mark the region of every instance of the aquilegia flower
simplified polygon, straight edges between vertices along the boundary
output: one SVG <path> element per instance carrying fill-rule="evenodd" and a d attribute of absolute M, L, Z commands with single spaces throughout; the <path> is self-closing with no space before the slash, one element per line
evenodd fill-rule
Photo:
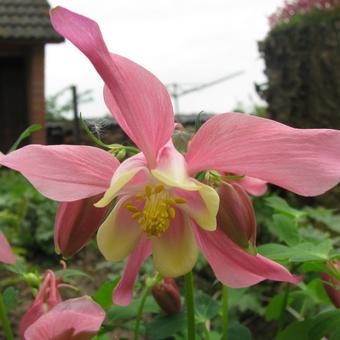
<path fill-rule="evenodd" d="M 24 335 L 24 340 L 89 340 L 94 338 L 105 318 L 105 311 L 96 303 L 86 296 L 75 298 L 66 300 L 57 304 L 49 311 L 44 314 L 28 327 Z"/>
<path fill-rule="evenodd" d="M 141 152 L 121 163 L 108 152 L 88 146 L 51 146 L 29 145 L 0 159 L 1 164 L 21 172 L 41 193 L 57 201 L 72 202 L 105 193 L 97 203 L 96 207 L 106 207 L 116 199 L 115 206 L 99 229 L 97 238 L 99 249 L 107 259 L 117 261 L 129 257 L 124 274 L 114 292 L 114 302 L 125 306 L 131 300 L 133 284 L 140 267 L 147 257 L 152 254 L 155 267 L 165 277 L 174 277 L 190 272 L 196 261 L 198 248 L 203 252 L 219 280 L 230 287 L 245 287 L 267 279 L 292 282 L 297 282 L 297 278 L 289 273 L 286 268 L 247 249 L 244 245 L 236 243 L 239 237 L 251 245 L 255 245 L 252 210 L 248 206 L 243 209 L 240 205 L 248 203 L 239 187 L 228 193 L 219 192 L 223 201 L 221 205 L 217 188 L 194 179 L 199 172 L 244 175 L 236 184 L 254 195 L 264 192 L 267 181 L 299 194 L 307 196 L 321 194 L 338 183 L 340 179 L 340 159 L 339 154 L 340 132 L 335 130 L 307 130 L 295 129 L 270 120 L 237 113 L 226 113 L 213 118 L 203 125 L 192 139 L 185 157 L 176 150 L 171 140 L 174 127 L 174 117 L 170 98 L 165 88 L 157 78 L 142 67 L 123 57 L 109 53 L 97 24 L 92 20 L 57 6 L 51 13 L 52 24 L 56 30 L 81 50 L 89 59 L 105 82 L 104 99 L 113 116 Z M 221 210 L 233 196 L 238 201 L 229 203 L 238 210 L 232 217 L 242 230 L 239 234 L 230 233 L 217 224 L 226 219 Z M 243 210 L 249 215 L 242 223 L 240 219 Z"/>
<path fill-rule="evenodd" d="M 49 339 L 51 340 L 92 339 L 99 329 L 105 317 L 105 312 L 99 305 L 86 296 L 70 299 L 63 301 L 59 292 L 60 288 L 67 287 L 73 288 L 69 285 L 60 283 L 66 269 L 66 264 L 62 261 L 63 271 L 58 278 L 52 270 L 47 270 L 44 275 L 44 279 L 34 300 L 24 315 L 20 322 L 19 331 L 21 340 L 44 340 Z"/>

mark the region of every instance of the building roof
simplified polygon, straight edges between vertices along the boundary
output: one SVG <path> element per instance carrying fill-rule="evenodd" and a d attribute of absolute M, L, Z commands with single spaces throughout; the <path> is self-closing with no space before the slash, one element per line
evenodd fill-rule
<path fill-rule="evenodd" d="M 49 13 L 50 6 L 46 0 L 0 0 L 0 41 L 5 41 L 9 42 L 18 41 L 54 42 L 62 42 L 64 39 L 58 34 L 54 30 L 50 22 Z"/>

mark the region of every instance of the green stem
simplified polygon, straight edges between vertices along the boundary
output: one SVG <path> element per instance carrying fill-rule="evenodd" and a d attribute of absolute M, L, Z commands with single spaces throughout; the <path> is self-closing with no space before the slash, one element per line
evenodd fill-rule
<path fill-rule="evenodd" d="M 228 287 L 224 285 L 222 287 L 222 315 L 223 331 L 222 340 L 227 340 L 228 338 L 228 325 L 229 321 L 228 304 Z"/>
<path fill-rule="evenodd" d="M 138 340 L 139 338 L 139 328 L 146 299 L 150 292 L 153 286 L 161 281 L 162 277 L 159 273 L 154 277 L 147 280 L 147 282 L 146 287 L 141 298 L 141 300 L 138 307 L 134 332 L 134 340 Z"/>
<path fill-rule="evenodd" d="M 194 298 L 194 294 L 193 275 L 191 271 L 184 276 L 185 284 L 185 297 L 187 316 L 187 327 L 188 335 L 187 339 L 190 340 L 195 340 L 195 319 Z"/>
<path fill-rule="evenodd" d="M 209 329 L 207 322 L 204 323 L 204 328 L 205 340 L 210 340 L 210 336 Z"/>
<path fill-rule="evenodd" d="M 284 323 L 284 315 L 287 307 L 289 294 L 290 293 L 290 289 L 291 285 L 288 283 L 287 282 L 285 287 L 284 294 L 283 302 L 282 302 L 280 314 L 278 322 L 278 331 L 280 331 L 283 329 Z"/>
<path fill-rule="evenodd" d="M 4 331 L 7 340 L 12 340 L 14 339 L 12 331 L 8 318 L 6 310 L 4 305 L 3 298 L 1 292 L 0 293 L 0 318 Z"/>

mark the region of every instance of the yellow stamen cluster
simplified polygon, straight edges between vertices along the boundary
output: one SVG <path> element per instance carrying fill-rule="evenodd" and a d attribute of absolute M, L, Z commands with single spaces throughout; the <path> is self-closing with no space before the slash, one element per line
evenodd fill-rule
<path fill-rule="evenodd" d="M 181 197 L 171 198 L 163 185 L 158 185 L 153 187 L 147 184 L 144 189 L 144 193 L 137 193 L 135 196 L 135 202 L 131 201 L 125 202 L 125 208 L 131 212 L 132 214 L 131 218 L 138 221 L 143 231 L 147 233 L 149 238 L 153 236 L 160 237 L 161 234 L 167 230 L 170 224 L 170 219 L 175 219 L 176 213 L 174 207 L 177 204 L 181 204 L 186 203 L 186 199 Z M 135 203 L 137 201 L 144 201 L 144 205 L 142 209 L 137 208 Z"/>

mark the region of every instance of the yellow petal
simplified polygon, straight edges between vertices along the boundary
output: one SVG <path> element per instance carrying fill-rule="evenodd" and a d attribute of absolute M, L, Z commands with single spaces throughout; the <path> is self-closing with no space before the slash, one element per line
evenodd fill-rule
<path fill-rule="evenodd" d="M 216 217 L 218 212 L 220 199 L 218 194 L 215 189 L 209 186 L 195 180 L 197 186 L 199 186 L 199 192 L 187 192 L 180 190 L 176 190 L 176 196 L 182 197 L 186 199 L 186 203 L 179 206 L 184 211 L 201 227 L 206 230 L 212 231 L 216 229 L 217 224 L 216 221 Z"/>
<path fill-rule="evenodd" d="M 131 170 L 117 177 L 113 176 L 113 177 L 110 188 L 106 191 L 103 197 L 96 203 L 94 205 L 99 208 L 104 207 L 110 203 L 118 192 L 133 178 L 140 169 L 141 168 L 137 168 L 132 170 Z"/>
<path fill-rule="evenodd" d="M 153 237 L 152 240 L 153 261 L 155 267 L 163 277 L 175 277 L 183 275 L 189 272 L 194 266 L 197 260 L 197 247 L 194 235 L 189 220 L 180 210 L 176 210 L 176 216 L 174 220 L 172 220 L 168 230 L 159 237 L 161 238 Z"/>
<path fill-rule="evenodd" d="M 199 190 L 199 186 L 195 184 L 195 182 L 188 177 L 172 175 L 172 173 L 163 171 L 162 170 L 154 169 L 155 170 L 151 170 L 151 174 L 158 180 L 168 186 L 173 187 L 182 188 L 180 189 L 191 191 L 195 191 Z"/>
<path fill-rule="evenodd" d="M 202 183 L 198 182 L 201 188 L 200 187 L 199 193 L 206 207 L 207 208 L 200 211 L 193 211 L 191 216 L 203 229 L 212 231 L 216 229 L 216 217 L 218 212 L 219 206 L 220 201 L 219 196 L 215 189 L 209 186 Z"/>
<path fill-rule="evenodd" d="M 98 230 L 97 237 L 98 248 L 107 260 L 116 261 L 122 260 L 130 254 L 136 246 L 142 233 L 139 224 L 131 218 L 131 212 L 124 208 L 124 204 L 127 200 L 121 199 Z"/>

